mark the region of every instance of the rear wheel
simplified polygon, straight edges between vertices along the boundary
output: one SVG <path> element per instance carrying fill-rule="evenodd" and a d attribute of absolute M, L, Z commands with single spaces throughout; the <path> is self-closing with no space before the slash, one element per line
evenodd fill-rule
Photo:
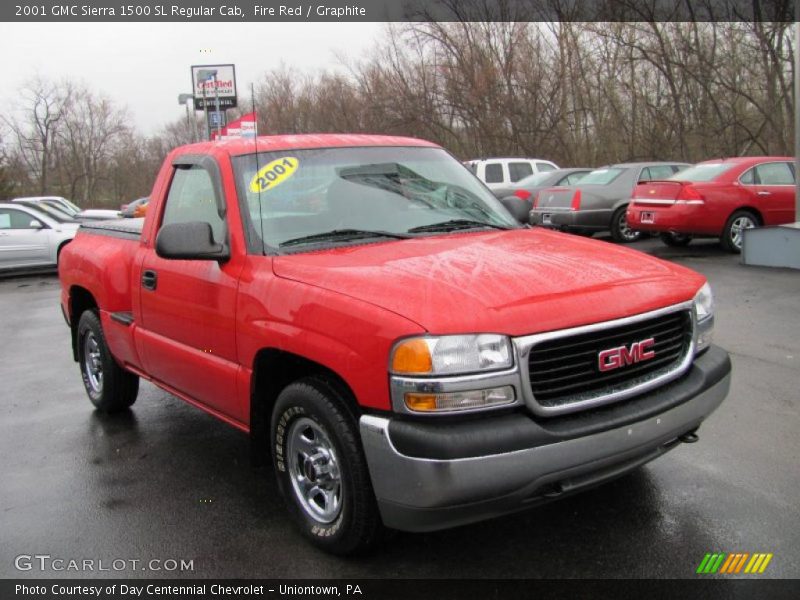
<path fill-rule="evenodd" d="M 97 409 L 110 413 L 124 410 L 130 407 L 135 401 L 138 393 L 139 377 L 120 367 L 113 357 L 106 342 L 99 317 L 95 311 L 87 310 L 80 317 L 77 335 L 79 364 L 85 388 L 90 400 Z"/>
<path fill-rule="evenodd" d="M 729 252 L 740 253 L 742 248 L 744 230 L 757 227 L 760 225 L 759 219 L 752 212 L 745 210 L 738 210 L 733 213 L 727 221 L 723 230 L 720 242 L 723 248 Z"/>
<path fill-rule="evenodd" d="M 355 421 L 344 407 L 346 401 L 338 390 L 325 379 L 308 378 L 289 385 L 279 395 L 272 415 L 271 436 L 273 461 L 280 491 L 295 522 L 303 534 L 319 547 L 334 554 L 350 554 L 370 548 L 380 539 L 383 529 L 373 492 Z"/>
<path fill-rule="evenodd" d="M 632 230 L 628 224 L 626 216 L 627 206 L 623 206 L 616 210 L 612 216 L 611 225 L 611 235 L 615 242 L 622 243 L 630 243 L 638 240 L 641 236 L 641 232 Z"/>
<path fill-rule="evenodd" d="M 671 232 L 664 232 L 659 235 L 662 242 L 668 246 L 675 247 L 682 247 L 686 246 L 691 242 L 692 238 L 690 235 Z"/>

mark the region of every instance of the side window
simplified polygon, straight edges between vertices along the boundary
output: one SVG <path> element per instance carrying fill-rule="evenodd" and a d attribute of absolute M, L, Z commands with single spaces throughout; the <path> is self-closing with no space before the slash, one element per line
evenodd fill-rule
<path fill-rule="evenodd" d="M 741 183 L 745 185 L 754 185 L 756 181 L 755 178 L 755 168 L 751 168 L 739 177 Z"/>
<path fill-rule="evenodd" d="M 571 173 L 561 180 L 560 185 L 573 185 L 579 182 L 583 177 L 587 173 Z"/>
<path fill-rule="evenodd" d="M 33 221 L 41 224 L 41 221 L 32 215 L 23 211 L 11 209 L 0 209 L 0 230 L 17 229 L 36 229 L 30 226 Z"/>
<path fill-rule="evenodd" d="M 794 185 L 794 179 L 792 171 L 788 163 L 782 162 L 768 163 L 759 165 L 755 167 L 757 178 L 761 185 Z"/>
<path fill-rule="evenodd" d="M 537 162 L 536 164 L 537 172 L 547 172 L 555 170 L 556 168 L 555 166 L 549 163 L 543 162 Z"/>
<path fill-rule="evenodd" d="M 650 169 L 649 167 L 644 167 L 640 173 L 638 180 L 640 182 L 646 182 L 651 180 L 652 178 L 651 174 Z"/>
<path fill-rule="evenodd" d="M 533 174 L 533 168 L 529 162 L 513 162 L 509 164 L 509 174 L 511 182 L 516 182 L 524 178 Z"/>
<path fill-rule="evenodd" d="M 503 178 L 502 165 L 499 163 L 488 163 L 485 167 L 485 183 L 503 183 Z"/>
<path fill-rule="evenodd" d="M 192 166 L 188 168 L 181 167 L 176 168 L 168 194 L 162 224 L 193 222 L 206 222 L 210 224 L 214 235 L 214 241 L 218 243 L 225 242 L 225 226 L 224 219 L 219 215 L 213 183 L 209 174 L 206 170 L 198 166 Z"/>

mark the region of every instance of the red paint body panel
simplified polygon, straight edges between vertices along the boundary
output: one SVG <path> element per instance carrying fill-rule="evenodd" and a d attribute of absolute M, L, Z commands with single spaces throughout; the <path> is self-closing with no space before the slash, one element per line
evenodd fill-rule
<path fill-rule="evenodd" d="M 689 270 L 622 247 L 541 229 L 450 234 L 272 257 L 247 255 L 230 157 L 255 151 L 252 139 L 183 146 L 169 154 L 155 182 L 140 241 L 81 232 L 63 252 L 61 262 L 62 302 L 68 311 L 76 286 L 90 291 L 98 305 L 110 348 L 118 361 L 186 400 L 245 430 L 249 427 L 252 373 L 258 351 L 275 348 L 302 356 L 338 373 L 365 407 L 390 410 L 388 375 L 389 352 L 398 338 L 424 333 L 494 332 L 517 336 L 576 326 L 638 314 L 691 299 L 706 279 Z M 155 255 L 154 243 L 173 169 L 172 160 L 180 154 L 209 155 L 218 162 L 226 201 L 231 259 L 226 262 L 166 260 Z M 436 146 L 422 140 L 358 135 L 317 135 L 258 138 L 258 151 L 300 148 L 351 146 Z M 140 284 L 143 269 L 158 271 L 157 290 L 145 290 Z M 135 321 L 129 327 L 111 320 L 111 312 L 132 312 Z"/>
<path fill-rule="evenodd" d="M 629 225 L 634 229 L 653 232 L 671 232 L 694 235 L 719 236 L 732 213 L 740 209 L 747 209 L 756 212 L 765 226 L 794 222 L 794 185 L 746 185 L 739 181 L 740 176 L 756 165 L 773 162 L 794 162 L 793 157 L 745 157 L 725 160 L 732 164 L 732 168 L 719 175 L 711 181 L 705 182 L 672 181 L 642 183 L 635 188 L 632 202 L 628 205 L 627 217 Z M 687 186 L 691 188 L 702 198 L 701 203 L 681 203 L 680 199 L 685 195 Z M 654 221 L 643 220 L 642 212 Z M 721 161 L 715 160 L 700 164 L 716 163 Z M 673 200 L 678 203 L 666 203 Z"/>

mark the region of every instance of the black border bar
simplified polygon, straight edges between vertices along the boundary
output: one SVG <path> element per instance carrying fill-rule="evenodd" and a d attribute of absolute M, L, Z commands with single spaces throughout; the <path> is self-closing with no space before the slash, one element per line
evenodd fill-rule
<path fill-rule="evenodd" d="M 581 22 L 600 21 L 728 21 L 792 22 L 795 18 L 795 3 L 800 0 L 71 0 L 4 0 L 0 5 L 0 21 L 15 22 L 328 22 L 513 21 Z"/>

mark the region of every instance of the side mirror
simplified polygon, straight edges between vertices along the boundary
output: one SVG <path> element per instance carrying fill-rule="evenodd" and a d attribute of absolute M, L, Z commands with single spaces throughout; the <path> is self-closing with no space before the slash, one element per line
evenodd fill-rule
<path fill-rule="evenodd" d="M 41 222 L 35 219 L 32 219 L 29 224 L 29 228 L 39 230 L 43 229 L 43 226 Z"/>
<path fill-rule="evenodd" d="M 530 220 L 530 215 L 531 207 L 530 203 L 515 196 L 509 196 L 500 200 L 503 205 L 517 221 L 524 224 L 528 224 Z"/>
<path fill-rule="evenodd" d="M 230 251 L 224 244 L 216 243 L 213 236 L 213 231 L 210 224 L 206 222 L 186 222 L 182 223 L 173 223 L 162 226 L 156 237 L 156 254 L 162 258 L 171 259 L 196 260 L 212 260 L 223 261 L 230 258 Z"/>

